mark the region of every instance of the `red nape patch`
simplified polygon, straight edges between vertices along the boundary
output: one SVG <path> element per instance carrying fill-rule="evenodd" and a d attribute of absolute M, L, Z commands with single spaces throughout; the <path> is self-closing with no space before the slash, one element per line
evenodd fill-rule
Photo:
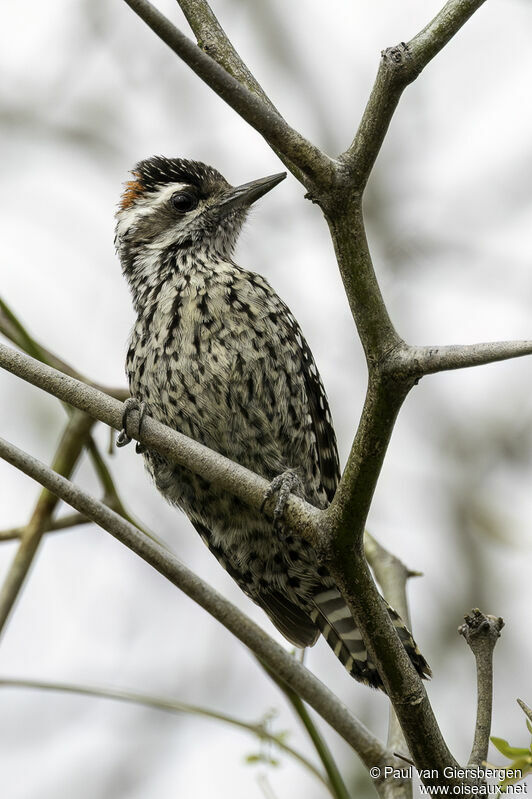
<path fill-rule="evenodd" d="M 142 193 L 145 189 L 141 180 L 141 176 L 137 173 L 132 173 L 135 177 L 124 184 L 125 186 L 119 207 L 121 211 L 130 207 L 134 202 Z"/>

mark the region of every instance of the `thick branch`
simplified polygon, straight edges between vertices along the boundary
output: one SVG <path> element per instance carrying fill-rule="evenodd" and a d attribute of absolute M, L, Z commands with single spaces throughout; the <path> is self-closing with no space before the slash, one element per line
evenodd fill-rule
<path fill-rule="evenodd" d="M 399 720 L 409 749 L 418 769 L 437 769 L 440 776 L 427 782 L 453 784 L 453 778 L 444 779 L 445 767 L 458 765 L 450 753 L 436 721 L 422 682 L 399 639 L 369 571 L 362 547 L 364 528 L 371 501 L 398 411 L 411 383 L 387 377 L 385 372 L 379 377 L 371 378 L 365 405 L 347 465 L 332 503 L 324 513 L 324 525 L 330 535 L 323 535 L 323 546 L 320 553 L 347 602 L 360 629 L 372 660 L 376 664 Z"/>
<path fill-rule="evenodd" d="M 365 526 L 373 495 L 396 419 L 406 393 L 387 385 L 381 380 L 370 381 L 366 400 L 359 425 L 343 475 L 332 503 L 324 513 L 330 526 L 332 538 L 329 542 L 330 548 L 347 557 L 353 548 L 361 552 Z"/>
<path fill-rule="evenodd" d="M 392 323 L 378 284 L 367 242 L 360 198 L 348 199 L 340 191 L 324 209 L 334 246 L 339 268 L 350 307 L 371 373 L 389 353 L 403 344 Z"/>
<path fill-rule="evenodd" d="M 502 618 L 483 614 L 478 609 L 474 609 L 470 615 L 465 616 L 465 623 L 458 628 L 458 632 L 463 635 L 475 657 L 477 674 L 477 713 L 473 746 L 468 765 L 472 767 L 482 768 L 487 758 L 490 738 L 492 715 L 493 685 L 493 652 L 504 623 Z"/>
<path fill-rule="evenodd" d="M 213 59 L 192 42 L 147 0 L 124 0 L 132 9 L 186 64 L 247 122 L 262 135 L 269 145 L 285 155 L 288 160 L 297 166 L 303 175 L 305 186 L 310 189 L 323 188 L 331 185 L 335 175 L 334 162 L 299 133 L 289 126 L 287 122 L 260 97 L 238 81 Z"/>
<path fill-rule="evenodd" d="M 32 457 L 0 438 L 0 457 L 36 480 L 71 506 L 91 519 L 133 551 L 213 616 L 249 648 L 282 680 L 294 690 L 324 718 L 354 749 L 367 765 L 375 765 L 385 751 L 380 743 L 345 707 L 326 687 L 233 605 L 211 588 L 166 550 L 148 538 L 127 521 L 79 488 Z"/>
<path fill-rule="evenodd" d="M 373 662 L 377 665 L 388 695 L 398 716 L 410 752 L 418 770 L 435 769 L 439 773 L 437 777 L 428 776 L 424 783 L 456 785 L 464 781 L 451 777 L 445 778 L 445 768 L 459 766 L 451 754 L 442 735 L 428 699 L 423 683 L 408 656 L 394 629 L 391 619 L 372 578 L 363 552 L 345 549 L 326 564 L 353 614 Z"/>
<path fill-rule="evenodd" d="M 469 345 L 463 345 L 412 347 L 408 348 L 408 359 L 409 367 L 418 377 L 443 371 L 472 367 L 520 357 L 532 354 L 532 341 L 514 341 L 492 342 Z"/>
<path fill-rule="evenodd" d="M 436 56 L 472 15 L 486 0 L 449 0 L 432 21 L 409 42 L 385 49 L 381 55 L 381 60 L 375 83 L 355 137 L 350 147 L 341 158 L 346 163 L 350 178 L 359 192 L 363 189 L 368 179 L 402 93 L 408 84 L 414 81 L 429 62 Z"/>
<path fill-rule="evenodd" d="M 233 494 L 258 511 L 262 506 L 264 496 L 269 484 L 263 478 L 208 448 L 148 417 L 143 418 L 141 434 L 136 437 L 143 444 L 156 450 L 177 464 L 184 465 L 192 471 Z M 0 343 L 0 366 L 36 386 L 118 430 L 122 427 L 123 404 L 92 387 L 85 384 Z M 318 543 L 320 511 L 292 494 L 286 506 L 284 518 L 288 524 L 313 543 Z"/>

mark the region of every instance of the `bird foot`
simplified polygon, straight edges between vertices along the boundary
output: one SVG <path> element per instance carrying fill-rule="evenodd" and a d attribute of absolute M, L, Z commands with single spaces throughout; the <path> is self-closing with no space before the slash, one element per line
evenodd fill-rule
<path fill-rule="evenodd" d="M 125 402 L 122 418 L 122 429 L 117 437 L 116 446 L 123 447 L 129 444 L 133 438 L 139 436 L 143 420 L 147 410 L 146 403 L 140 401 L 133 397 L 129 397 Z M 140 454 L 144 452 L 146 447 L 137 441 L 135 448 L 136 453 Z"/>
<path fill-rule="evenodd" d="M 276 476 L 271 482 L 265 494 L 261 507 L 262 513 L 268 501 L 274 494 L 278 495 L 273 512 L 273 521 L 274 529 L 278 532 L 280 527 L 282 518 L 290 495 L 294 489 L 302 490 L 303 486 L 301 480 L 293 470 L 288 470 Z"/>

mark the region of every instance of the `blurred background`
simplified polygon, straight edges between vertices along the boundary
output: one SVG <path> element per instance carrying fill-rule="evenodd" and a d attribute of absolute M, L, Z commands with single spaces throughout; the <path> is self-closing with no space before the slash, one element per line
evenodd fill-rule
<path fill-rule="evenodd" d="M 262 139 L 190 72 L 123 3 L 104 0 L 21 0 L 4 4 L 0 46 L 1 295 L 36 339 L 87 376 L 106 385 L 124 385 L 125 344 L 135 317 L 113 248 L 114 213 L 124 179 L 136 161 L 153 154 L 191 157 L 215 165 L 233 184 L 278 171 L 281 165 Z M 404 94 L 377 163 L 366 196 L 368 233 L 382 289 L 399 332 L 412 343 L 456 343 L 532 337 L 532 193 L 531 4 L 522 0 L 490 0 Z M 493 734 L 525 747 L 530 740 L 516 696 L 531 704 L 532 408 L 532 359 L 424 378 L 401 413 L 372 508 L 369 527 L 378 540 L 425 576 L 409 584 L 414 633 L 435 674 L 427 689 L 446 738 L 458 761 L 467 761 L 474 726 L 475 684 L 473 657 L 456 631 L 465 612 L 476 606 L 507 620 L 497 651 Z M 168 696 L 255 721 L 276 710 L 271 729 L 290 729 L 289 741 L 313 758 L 313 751 L 282 696 L 243 646 L 198 607 L 100 529 L 90 525 L 46 537 L 0 643 L 0 676 L 82 683 Z M 245 764 L 246 756 L 264 752 L 253 737 L 214 721 L 88 698 L 0 688 L 1 793 L 5 799 L 145 799 L 149 797 L 323 797 L 324 788 L 285 755 L 277 767 Z M 332 156 L 348 146 L 371 87 L 382 48 L 412 37 L 439 10 L 442 0 L 258 1 L 214 0 L 213 7 L 241 55 L 288 120 Z M 350 447 L 365 391 L 365 367 L 323 218 L 291 176 L 257 206 L 240 242 L 237 263 L 263 273 L 292 309 L 307 336 L 328 391 L 343 465 Z M 129 512 L 166 541 L 183 561 L 281 641 L 263 613 L 247 600 L 208 552 L 183 515 L 164 504 L 131 447 L 107 459 Z M 0 435 L 50 463 L 66 419 L 58 401 L 0 371 Z M 378 736 L 386 736 L 387 699 L 352 681 L 322 640 L 307 655 L 307 663 Z M 27 522 L 40 489 L 27 478 L 0 461 L 0 530 Z M 320 724 L 356 797 L 374 796 L 354 754 L 334 732 Z M 80 485 L 99 495 L 92 468 L 84 458 L 75 476 Z M 0 544 L 0 580 L 7 573 L 16 545 Z M 189 33 L 176 2 L 160 0 L 159 7 Z M 99 424 L 94 434 L 104 450 L 110 434 Z M 489 760 L 502 765 L 504 759 L 493 749 Z"/>

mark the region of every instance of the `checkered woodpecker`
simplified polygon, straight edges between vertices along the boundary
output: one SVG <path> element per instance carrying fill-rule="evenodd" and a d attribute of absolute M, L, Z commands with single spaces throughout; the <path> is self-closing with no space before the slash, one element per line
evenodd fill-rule
<path fill-rule="evenodd" d="M 199 162 L 154 157 L 137 164 L 123 194 L 117 215 L 116 244 L 124 274 L 131 288 L 137 318 L 126 359 L 131 395 L 146 405 L 149 415 L 270 480 L 287 471 L 299 478 L 299 493 L 316 507 L 325 508 L 334 495 L 339 477 L 337 447 L 326 395 L 312 355 L 294 316 L 262 276 L 242 269 L 231 258 L 249 206 L 286 177 L 284 173 L 233 188 L 216 169 Z M 144 460 L 161 494 L 184 511 L 212 553 L 251 599 L 263 608 L 279 631 L 297 647 L 311 646 L 321 633 L 344 666 L 358 680 L 382 689 L 381 680 L 345 602 L 309 544 L 268 521 L 264 515 L 185 468 L 174 465 L 154 451 L 146 451 Z M 400 617 L 390 607 L 389 612 L 409 656 L 422 676 L 431 672 Z"/>

